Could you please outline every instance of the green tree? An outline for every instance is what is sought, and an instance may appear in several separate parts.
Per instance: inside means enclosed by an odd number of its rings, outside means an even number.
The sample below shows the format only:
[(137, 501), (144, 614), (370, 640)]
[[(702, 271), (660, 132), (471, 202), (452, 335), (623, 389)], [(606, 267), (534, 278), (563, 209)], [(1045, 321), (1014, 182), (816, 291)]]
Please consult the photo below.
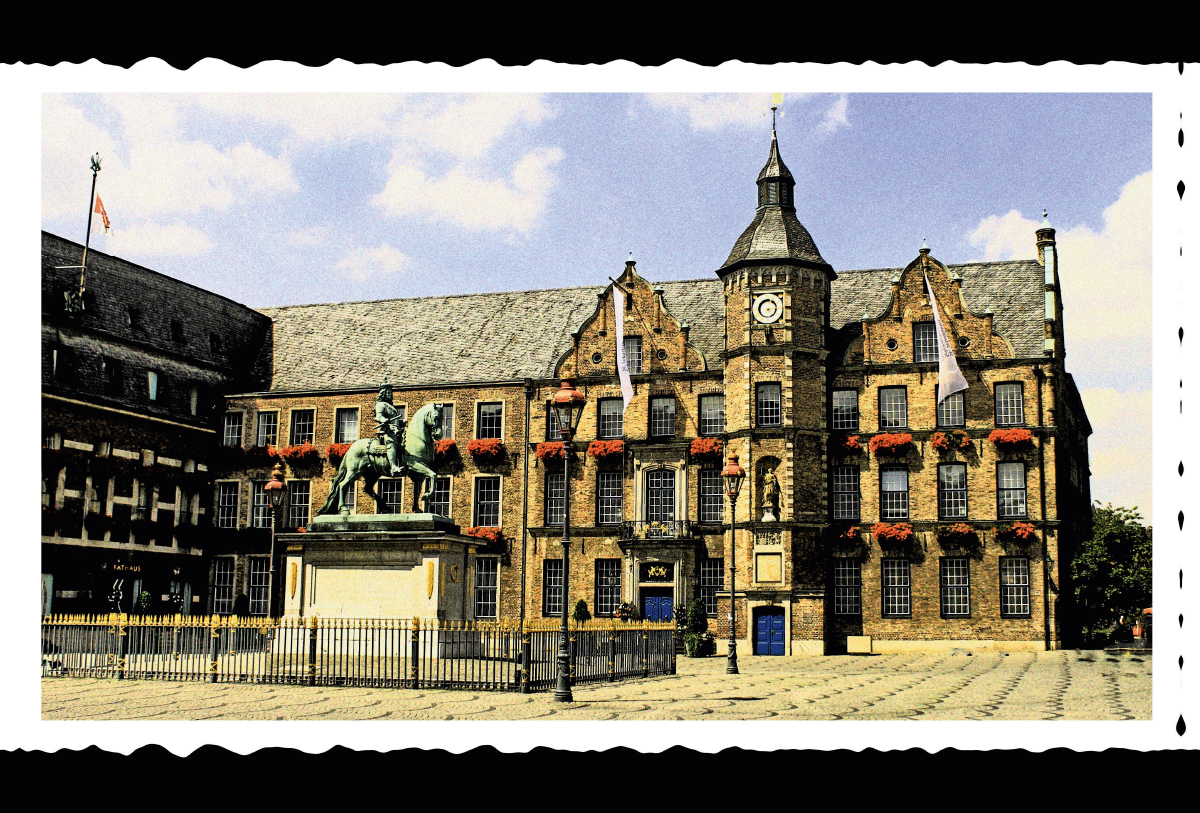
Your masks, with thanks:
[(587, 602), (583, 599), (579, 599), (573, 611), (572, 617), (575, 622), (582, 624), (590, 620), (592, 616), (588, 608)]
[(1075, 588), (1075, 596), (1080, 622), (1089, 634), (1110, 628), (1124, 616), (1127, 620), (1138, 617), (1144, 609), (1152, 605), (1152, 527), (1143, 525), (1142, 518), (1136, 509), (1114, 508), (1109, 503), (1100, 508), (1098, 501), (1093, 513), (1093, 537), (1083, 544), (1072, 565)]

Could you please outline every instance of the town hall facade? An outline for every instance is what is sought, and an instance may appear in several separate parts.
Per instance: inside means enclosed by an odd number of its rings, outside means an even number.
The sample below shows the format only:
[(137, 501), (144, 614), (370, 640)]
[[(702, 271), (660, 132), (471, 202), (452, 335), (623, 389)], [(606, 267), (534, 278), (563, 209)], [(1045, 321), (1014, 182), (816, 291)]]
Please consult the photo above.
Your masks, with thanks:
[[(146, 406), (101, 404), (56, 379), (53, 359), (43, 364), (44, 508), (56, 521), (43, 523), (44, 612), (107, 612), (112, 568), (137, 566), (157, 612), (277, 614), (291, 585), (278, 578), (274, 598), (267, 595), (272, 510), (264, 486), (280, 461), (289, 491), (279, 530), (303, 530), (323, 503), (345, 444), (374, 434), (374, 403), (385, 379), (406, 417), (432, 401), (444, 404), (431, 512), (449, 517), (476, 544), (463, 573), (469, 618), (521, 620), (557, 617), (562, 606), (564, 493), (570, 488), (569, 609), (582, 598), (593, 616), (672, 618), (699, 597), (721, 647), (732, 600), (741, 654), (790, 655), (845, 652), (850, 637), (870, 636), (874, 651), (947, 647), (1056, 648), (1072, 641), (1070, 560), (1091, 525), (1086, 415), (1066, 360), (1055, 232), (1046, 224), (1029, 237), (1032, 260), (946, 265), (924, 247), (899, 268), (834, 271), (796, 215), (793, 180), (773, 135), (749, 224), (716, 271), (703, 279), (657, 282), (631, 258), (606, 286), (249, 309), (194, 288), (185, 292), (225, 315), (242, 363), (192, 358), (218, 352), (213, 340), (140, 348), (221, 390), (205, 410), (183, 403), (188, 448), (178, 453), (131, 437), (127, 424), (145, 424)], [(58, 288), (71, 283), (61, 258), (82, 247), (43, 233), (43, 355), (66, 349), (79, 369), (120, 331), (102, 324), (57, 326)], [(185, 527), (164, 528), (149, 543), (112, 520), (86, 522), (118, 501), (139, 521), (139, 474), (162, 511), (162, 490), (188, 502)], [(568, 486), (549, 402), (565, 379), (586, 395)], [(380, 507), (356, 487), (354, 513), (415, 511), (413, 480), (380, 480)], [(967, 385), (939, 403), (935, 303)], [(96, 273), (91, 293), (111, 320), (139, 294), (112, 288)], [(719, 474), (731, 454), (747, 474), (732, 520)], [(617, 296), (634, 396), (625, 410), (616, 367)], [(373, 598), (347, 595), (342, 603), (321, 600), (325, 612), (370, 617)], [(122, 272), (184, 287), (151, 271), (99, 254)], [(104, 463), (116, 444), (128, 448), (129, 464)], [(146, 336), (188, 332), (165, 323), (144, 327)], [(162, 309), (140, 307), (139, 319), (169, 318)], [(387, 325), (391, 342), (378, 345), (372, 325)], [(190, 574), (185, 602), (178, 597), (180, 573)], [(131, 376), (124, 387), (145, 388), (145, 377)], [(288, 547), (303, 549), (303, 535), (288, 535)]]

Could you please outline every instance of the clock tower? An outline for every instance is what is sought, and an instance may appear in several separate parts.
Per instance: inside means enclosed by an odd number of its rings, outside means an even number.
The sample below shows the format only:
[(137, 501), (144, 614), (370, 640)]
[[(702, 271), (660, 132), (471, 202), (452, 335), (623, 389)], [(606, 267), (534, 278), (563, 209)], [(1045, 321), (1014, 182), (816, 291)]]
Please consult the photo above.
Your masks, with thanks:
[[(826, 567), (820, 551), (828, 517), (824, 463), (828, 438), (826, 422), (826, 336), (829, 326), (830, 289), (836, 273), (820, 254), (810, 234), (796, 217), (794, 178), (782, 160), (773, 125), (769, 159), (757, 177), (757, 206), (753, 220), (735, 243), (725, 263), (716, 272), (724, 284), (726, 338), (725, 373), (727, 454), (738, 454), (748, 478), (737, 503), (734, 551), (725, 550), (727, 564), (732, 552), (736, 568), (737, 635), (752, 653), (781, 654), (807, 650), (823, 652)], [(762, 651), (782, 647), (785, 652)]]

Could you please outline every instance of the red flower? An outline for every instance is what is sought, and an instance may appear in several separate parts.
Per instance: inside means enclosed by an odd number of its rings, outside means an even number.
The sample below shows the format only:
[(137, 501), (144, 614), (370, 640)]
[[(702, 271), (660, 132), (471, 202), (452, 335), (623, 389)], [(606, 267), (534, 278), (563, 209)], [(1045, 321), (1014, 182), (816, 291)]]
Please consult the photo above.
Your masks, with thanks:
[(998, 527), (996, 531), (997, 540), (1003, 542), (1019, 542), (1026, 543), (1035, 541), (1037, 538), (1036, 529), (1031, 523), (1025, 522), (1016, 522), (1010, 525)]
[(691, 455), (695, 457), (714, 456), (721, 456), (723, 449), (723, 442), (718, 438), (705, 437), (695, 439), (691, 442), (690, 449)]
[(502, 538), (502, 534), (500, 528), (496, 527), (476, 526), (465, 529), (464, 534), (468, 536), (481, 539), (494, 544), (499, 542)]
[(1015, 449), (1025, 446), (1032, 445), (1033, 437), (1030, 431), (1024, 428), (1016, 428), (1012, 429), (994, 429), (989, 436), (989, 440), (999, 448), (1004, 449)]
[(546, 442), (538, 444), (535, 450), (535, 456), (540, 460), (544, 461), (549, 458), (551, 459), (564, 457), (564, 446), (563, 442)]
[(843, 437), (835, 437), (831, 439), (831, 445), (835, 453), (848, 454), (856, 454), (860, 452), (862, 448), (859, 436), (856, 434)]
[(435, 446), (435, 455), (440, 455), (449, 457), (457, 453), (457, 445), (455, 439), (451, 438), (447, 438), (436, 441)]
[(467, 446), (468, 453), (481, 462), (490, 462), (499, 460), (506, 454), (502, 441), (496, 437), (488, 439), (472, 439)]
[(970, 526), (962, 522), (947, 526), (940, 526), (937, 530), (937, 537), (940, 542), (955, 543), (959, 544), (978, 541), (978, 536), (975, 530)]
[[(278, 456), (283, 458), (290, 467), (303, 467), (315, 464), (320, 461), (320, 455), (318, 449), (310, 443), (285, 446), (278, 450)], [(268, 447), (268, 451), (274, 451), (272, 447)]]
[(872, 529), (872, 533), (876, 540), (882, 543), (903, 543), (912, 539), (913, 535), (913, 530), (911, 525), (906, 523), (897, 523), (893, 524), (883, 523), (876, 523)]
[(588, 447), (588, 455), (597, 459), (603, 459), (612, 456), (618, 456), (624, 454), (624, 440), (596, 440), (591, 442)]
[(347, 443), (332, 443), (327, 446), (326, 455), (331, 465), (338, 465), (349, 449), (351, 444)]
[(839, 538), (850, 541), (856, 541), (860, 539), (861, 530), (859, 526), (851, 526), (838, 536)]
[(955, 449), (960, 450), (964, 450), (970, 447), (971, 443), (969, 436), (962, 430), (952, 430), (948, 432), (936, 432), (931, 439), (931, 444), (936, 451), (943, 454)]
[(909, 433), (885, 433), (872, 437), (869, 446), (872, 454), (884, 453), (889, 454), (907, 452), (913, 443), (913, 436)]

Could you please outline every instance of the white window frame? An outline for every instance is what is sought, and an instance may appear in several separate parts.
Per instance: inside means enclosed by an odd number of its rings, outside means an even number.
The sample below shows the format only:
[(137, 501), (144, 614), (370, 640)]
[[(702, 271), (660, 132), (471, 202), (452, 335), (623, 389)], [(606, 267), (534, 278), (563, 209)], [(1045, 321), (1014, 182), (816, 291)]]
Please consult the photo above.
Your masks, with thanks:
[(833, 594), (834, 616), (862, 616), (861, 589), (862, 585), (861, 560), (841, 557), (833, 559)]
[[(361, 407), (357, 406), (334, 406), (334, 433), (333, 442), (338, 443), (352, 443), (362, 435)], [(355, 416), (355, 424), (356, 428), (354, 432), (355, 437), (346, 440), (342, 435), (341, 416), (345, 413), (353, 412)]]
[[(652, 395), (650, 399), (649, 418), (649, 438), (668, 438), (677, 436), (676, 427), (678, 418), (677, 401), (675, 395)], [(666, 425), (664, 421), (657, 421), (655, 414), (655, 402), (669, 402), (671, 406), (669, 432), (655, 431), (656, 424)]]
[[(219, 480), (214, 483), (215, 492), (214, 517), (214, 527), (225, 529), (237, 529), (240, 516), (240, 482), (236, 480)], [(222, 524), (223, 513), (222, 509), (231, 506), (222, 506), (221, 501), (222, 486), (230, 486), (234, 497), (232, 508), (232, 524)]]
[[(698, 407), (700, 415), (699, 433), (704, 436), (717, 436), (725, 433), (725, 393), (703, 393), (699, 396)], [(706, 399), (712, 400), (719, 399), (720, 406), (719, 417), (710, 417), (710, 412), (706, 412), (705, 403)]]
[(1031, 618), (1031, 572), (1029, 556), (1001, 556), (999, 562), (1000, 604), (1000, 617)]
[[(622, 471), (600, 470), (597, 474), (596, 492), (597, 496), (597, 525), (618, 525), (623, 519), (624, 476)], [(614, 499), (613, 494), (605, 494), (605, 488), (611, 488), (611, 482), (614, 478), (617, 484), (616, 505), (616, 517), (612, 519), (612, 504), (604, 501)], [(609, 485), (605, 485), (602, 481), (609, 481)], [(606, 514), (606, 506), (609, 510)]]
[[(594, 600), (595, 614), (600, 617), (611, 617), (615, 615), (621, 602), (623, 562), (620, 558), (596, 558), (594, 562)], [(601, 582), (610, 582), (615, 575), (615, 584)]]
[(881, 583), (881, 608), (883, 617), (912, 617), (912, 594), (911, 561), (906, 557), (883, 557), (881, 561), (880, 569)]
[[(222, 429), (222, 445), (224, 446), (241, 448), (244, 444), (245, 415), (245, 411), (241, 410), (227, 410), (223, 418)], [(238, 421), (237, 444), (228, 443), (229, 437), (228, 431), (231, 426), (230, 419), (234, 415), (238, 416)]]
[(446, 511), (444, 516), (451, 517), (453, 513), (454, 481), (455, 478), (448, 476), (437, 476), (434, 482), (434, 486), (430, 496), (430, 511), (433, 512), (433, 497), (437, 492), (437, 488), (438, 484), (444, 481), (446, 484)]
[(315, 406), (300, 405), (288, 409), (288, 445), (301, 445), (304, 441), (297, 443), (295, 435), (295, 420), (294, 416), (298, 413), (307, 411), (312, 413), (312, 437), (307, 442), (315, 445), (318, 411)]
[[(831, 396), (831, 428), (837, 430), (850, 430), (857, 431), (859, 427), (860, 416), (859, 407), (859, 394), (857, 389), (843, 389), (834, 389)], [(838, 395), (853, 395), (853, 418), (851, 419), (839, 413)]]
[[(504, 500), (504, 478), (499, 475), (476, 474), (472, 476), (471, 511), (472, 525), (476, 527), (502, 527)], [(480, 480), (494, 480), (498, 482), (497, 495), (497, 523), (493, 525), (482, 525), (478, 522), (479, 516), (479, 485)]]
[[(938, 362), (939, 356), (935, 322), (913, 322), (913, 361), (920, 363)], [(918, 328), (923, 335), (918, 338)]]
[(970, 561), (968, 557), (944, 556), (939, 559), (939, 579), (940, 591), (939, 598), (942, 618), (969, 618), (971, 614), (970, 599)]
[[(561, 613), (562, 603), (565, 597), (563, 587), (563, 559), (543, 559), (542, 616), (559, 617)], [(551, 571), (557, 569), (556, 577), (558, 589), (552, 594), (551, 589)]]
[[(765, 428), (778, 428), (783, 426), (783, 388), (781, 382), (758, 382), (755, 386), (755, 419), (756, 427)], [(772, 387), (778, 398), (764, 397), (764, 392), (769, 392)]]
[[(938, 510), (939, 520), (964, 520), (968, 517), (969, 503), (969, 476), (968, 469), (965, 463), (938, 464), (937, 470), (938, 484)], [(942, 474), (952, 470), (961, 471), (962, 488), (954, 488), (948, 487), (948, 479)]]
[[(994, 417), (996, 426), (1022, 426), (1026, 424), (1024, 405), (1024, 383), (1019, 381), (1005, 381), (994, 384)], [(1020, 398), (1014, 399), (1002, 395), (1002, 387), (1005, 393), (1015, 389)], [(1015, 417), (1010, 415), (1011, 408), (1014, 404), (1018, 413)]]
[[(273, 410), (259, 410), (255, 417), (255, 424), (254, 428), (255, 432), (254, 443), (255, 446), (263, 446), (268, 445), (275, 446), (279, 446), (279, 436), (280, 410), (277, 409)], [(263, 443), (263, 431), (262, 418), (269, 415), (274, 417), (275, 423), (275, 437), (273, 442)]]
[[(487, 556), (475, 558), (475, 565), (473, 589), (474, 618), (491, 619), (498, 618), (499, 613), (500, 565), (500, 557)], [(493, 577), (485, 581), (484, 576)]]
[(849, 520), (856, 521), (861, 518), (861, 472), (858, 465), (840, 465), (832, 467), (830, 474), (831, 488), (831, 493), (833, 497), (833, 506), (832, 517), (836, 520)]
[[(380, 498), (377, 507), (381, 513), (404, 513), (405, 477), (391, 478), (387, 477), (378, 479), (375, 487), (376, 493)], [(395, 488), (397, 500), (391, 503), (386, 499), (385, 491), (389, 492), (393, 491), (392, 484), (395, 484)], [(395, 511), (388, 511), (389, 505), (395, 506)]]
[(474, 401), (474, 435), (475, 439), (490, 439), (488, 438), (483, 438), (480, 434), (482, 414), (482, 407), (486, 405), (492, 405), (499, 404), (501, 408), (500, 413), (500, 434), (497, 439), (503, 441), (505, 438), (507, 403), (504, 399), (479, 399)]
[[(311, 522), (312, 514), (311, 480), (288, 480), (288, 499), (286, 524), (289, 528), (306, 527)], [(301, 503), (304, 507), (304, 521), (298, 523), (295, 510), (298, 504), (296, 500), (297, 488), (302, 485), (307, 493), (305, 502)]]
[(724, 520), (725, 493), (719, 469), (714, 466), (706, 466), (700, 468), (697, 475), (698, 485), (698, 511), (700, 523), (709, 524), (721, 524)]
[[(214, 615), (227, 615), (232, 613), (235, 595), (236, 569), (236, 560), (234, 556), (215, 556), (213, 560), (214, 566), (212, 602), (212, 611)], [(227, 575), (227, 582), (222, 578)], [(228, 565), (227, 570), (224, 565)]]
[[(619, 439), (624, 437), (624, 430), (623, 399), (619, 397), (606, 397), (598, 399), (597, 412), (597, 439)], [(606, 406), (616, 409), (607, 415), (604, 410)], [(612, 432), (614, 425), (620, 431)]]

